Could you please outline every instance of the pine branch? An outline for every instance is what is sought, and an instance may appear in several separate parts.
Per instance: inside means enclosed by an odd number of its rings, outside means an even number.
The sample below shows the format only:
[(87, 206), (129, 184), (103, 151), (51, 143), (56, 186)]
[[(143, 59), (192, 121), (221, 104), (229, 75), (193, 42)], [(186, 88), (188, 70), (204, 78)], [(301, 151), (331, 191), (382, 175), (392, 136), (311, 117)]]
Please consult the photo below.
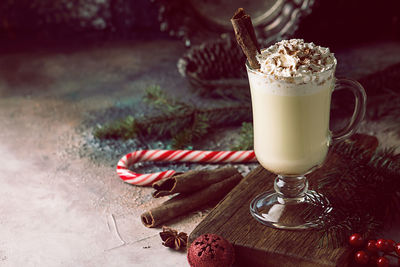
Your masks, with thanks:
[(172, 147), (177, 149), (181, 149), (183, 148), (194, 141), (198, 140), (202, 137), (207, 134), (210, 127), (210, 125), (206, 116), (200, 114), (195, 116), (194, 121), (190, 129), (185, 129), (173, 137), (172, 143)]
[[(400, 210), (400, 155), (394, 153), (394, 149), (378, 150), (373, 154), (367, 151), (363, 151), (359, 148), (350, 143), (344, 142), (334, 145), (333, 150), (341, 156), (342, 160), (346, 165), (346, 169), (339, 165), (319, 179), (317, 183), (320, 191), (326, 197), (311, 199), (316, 207), (324, 208), (328, 205), (332, 208), (331, 212), (325, 215), (320, 231), (322, 237), (321, 242), (335, 247), (344, 245), (348, 236), (355, 232), (363, 233), (367, 238), (376, 233), (381, 229), (384, 224), (389, 224), (395, 221), (399, 218), (398, 210)], [(306, 209), (304, 213), (307, 217), (312, 215), (306, 213), (311, 211)]]
[(154, 86), (149, 86), (146, 90), (145, 95), (143, 100), (150, 105), (151, 105), (159, 109), (161, 112), (166, 113), (170, 113), (187, 109), (191, 109), (189, 106), (181, 102), (179, 102), (175, 99), (167, 97), (164, 91), (161, 90), (160, 86), (156, 85), (152, 85)]
[(94, 135), (96, 138), (103, 139), (118, 139), (120, 138), (124, 140), (134, 137), (137, 135), (138, 131), (135, 118), (131, 116), (128, 116), (123, 119), (118, 120), (108, 124), (102, 126), (98, 125), (94, 131)]
[(205, 86), (201, 87), (196, 87), (197, 91), (200, 95), (200, 96), (208, 98), (219, 98), (227, 100), (231, 100), (245, 102), (250, 102), (251, 100), (250, 92), (248, 86), (247, 81), (247, 77), (244, 81), (246, 82), (241, 85), (237, 86), (234, 85), (234, 81), (226, 86), (214, 86), (210, 88)]
[(254, 139), (253, 132), (253, 125), (252, 123), (244, 122), (242, 125), (239, 138), (238, 144), (232, 147), (232, 150), (249, 150), (253, 149), (253, 137)]
[(245, 121), (252, 121), (251, 107), (242, 105), (231, 105), (229, 106), (220, 107), (214, 108), (206, 108), (197, 110), (199, 114), (205, 116), (208, 120), (211, 126), (217, 127), (224, 126), (230, 126), (240, 124)]
[(250, 106), (242, 105), (229, 105), (220, 107), (204, 108), (195, 107), (168, 97), (163, 93), (157, 85), (146, 89), (145, 101), (163, 113), (153, 116), (134, 117), (129, 116), (124, 119), (113, 122), (97, 127), (94, 132), (94, 137), (105, 139), (154, 138), (173, 138), (172, 142), (173, 148), (182, 148), (199, 139), (205, 136), (214, 128), (239, 124), (245, 121), (251, 121), (251, 110)]

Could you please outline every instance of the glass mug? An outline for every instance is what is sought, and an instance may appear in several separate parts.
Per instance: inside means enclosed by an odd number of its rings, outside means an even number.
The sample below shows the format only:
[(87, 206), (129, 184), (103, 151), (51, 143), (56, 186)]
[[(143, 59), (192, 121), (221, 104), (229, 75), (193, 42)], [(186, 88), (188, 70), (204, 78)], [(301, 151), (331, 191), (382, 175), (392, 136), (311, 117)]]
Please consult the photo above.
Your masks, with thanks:
[[(253, 117), (254, 141), (254, 148), (257, 159), (264, 168), (277, 175), (274, 184), (275, 191), (260, 194), (250, 203), (250, 211), (253, 217), (262, 223), (271, 227), (283, 229), (304, 229), (318, 227), (321, 223), (322, 213), (329, 212), (329, 207), (318, 211), (321, 215), (308, 218), (296, 215), (295, 219), (288, 214), (309, 208), (313, 206), (311, 200), (322, 196), (308, 189), (308, 183), (305, 175), (311, 172), (322, 165), (332, 142), (346, 138), (356, 131), (365, 114), (366, 96), (364, 88), (357, 82), (351, 79), (335, 79), (336, 59), (332, 67), (311, 77), (308, 82), (302, 77), (277, 77), (254, 70), (246, 63), (251, 93)], [(331, 92), (348, 88), (355, 95), (355, 108), (349, 124), (343, 129), (337, 132), (330, 132), (329, 127)]]

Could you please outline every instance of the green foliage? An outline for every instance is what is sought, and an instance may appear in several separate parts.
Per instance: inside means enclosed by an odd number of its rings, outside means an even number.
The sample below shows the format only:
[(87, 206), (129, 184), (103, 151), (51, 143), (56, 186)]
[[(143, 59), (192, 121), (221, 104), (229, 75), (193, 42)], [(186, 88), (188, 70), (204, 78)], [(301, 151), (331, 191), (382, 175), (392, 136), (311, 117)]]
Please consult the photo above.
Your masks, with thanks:
[(220, 127), (231, 125), (237, 125), (245, 121), (251, 121), (251, 112), (250, 107), (242, 104), (234, 105), (226, 105), (218, 107), (205, 108), (193, 106), (169, 97), (161, 90), (159, 86), (150, 86), (146, 91), (144, 101), (159, 111), (160, 115), (151, 116), (135, 117), (129, 116), (124, 119), (111, 122), (96, 128), (93, 135), (98, 138), (103, 139), (156, 138), (172, 138), (172, 147), (176, 149), (183, 148), (204, 137), (213, 129)]
[(150, 105), (151, 105), (158, 109), (162, 112), (170, 114), (170, 113), (180, 111), (187, 109), (190, 109), (189, 106), (181, 102), (179, 102), (175, 99), (167, 97), (164, 91), (161, 90), (160, 86), (156, 85), (152, 85), (154, 86), (149, 86), (146, 90), (145, 94), (144, 101)]
[(239, 139), (238, 144), (232, 147), (232, 150), (249, 150), (253, 149), (253, 123), (243, 122), (242, 125)]
[(116, 139), (120, 138), (125, 140), (131, 138), (136, 137), (137, 135), (138, 130), (135, 123), (135, 118), (131, 116), (128, 116), (123, 119), (120, 119), (116, 121), (112, 122), (108, 124), (96, 127), (94, 131), (94, 135), (96, 138), (103, 139)]
[(206, 135), (209, 131), (210, 125), (208, 122), (208, 118), (203, 114), (197, 114), (199, 115), (195, 116), (194, 120), (190, 128), (182, 129), (184, 130), (174, 136), (172, 140), (172, 147), (182, 149), (189, 144), (190, 144), (194, 141), (198, 140), (202, 137)]
[(399, 219), (400, 201), (400, 155), (394, 153), (394, 149), (383, 150), (379, 150), (373, 153), (370, 151), (363, 151), (359, 148), (346, 142), (342, 142), (334, 146), (334, 150), (342, 157), (342, 161), (346, 164), (345, 168), (340, 166), (327, 173), (318, 180), (318, 191), (322, 193), (325, 197), (313, 200), (316, 205), (321, 207), (332, 206), (332, 211), (324, 216), (324, 222), (321, 226), (322, 242), (337, 247), (346, 243), (348, 236), (355, 232), (363, 233), (367, 239), (380, 232), (384, 224), (392, 223)]

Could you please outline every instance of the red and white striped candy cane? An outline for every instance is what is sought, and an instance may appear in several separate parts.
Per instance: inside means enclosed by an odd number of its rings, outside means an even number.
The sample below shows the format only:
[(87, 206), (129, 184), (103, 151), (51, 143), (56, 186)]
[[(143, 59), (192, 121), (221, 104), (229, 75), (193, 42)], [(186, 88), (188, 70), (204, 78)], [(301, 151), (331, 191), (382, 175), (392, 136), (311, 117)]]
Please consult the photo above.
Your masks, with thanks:
[(256, 162), (255, 154), (253, 150), (243, 151), (207, 151), (185, 150), (138, 150), (140, 151), (135, 151), (126, 155), (120, 159), (117, 165), (117, 172), (121, 179), (130, 184), (144, 186), (150, 185), (155, 182), (161, 179), (173, 176), (176, 172), (173, 170), (169, 170), (155, 173), (141, 174), (133, 172), (127, 168), (131, 165), (140, 161), (175, 162), (189, 162), (212, 163), (235, 163)]

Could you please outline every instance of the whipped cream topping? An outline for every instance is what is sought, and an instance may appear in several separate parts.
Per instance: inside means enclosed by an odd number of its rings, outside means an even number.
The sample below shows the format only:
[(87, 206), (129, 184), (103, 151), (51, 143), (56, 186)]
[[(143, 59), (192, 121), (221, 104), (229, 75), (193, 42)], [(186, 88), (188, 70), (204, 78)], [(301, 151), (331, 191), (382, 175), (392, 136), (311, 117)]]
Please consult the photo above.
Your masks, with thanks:
[[(318, 74), (323, 73), (327, 70), (331, 69), (336, 65), (336, 60), (333, 53), (330, 52), (329, 48), (318, 46), (313, 43), (307, 43), (300, 39), (292, 39), (288, 40), (283, 40), (273, 45), (266, 49), (262, 50), (261, 54), (257, 55), (257, 59), (259, 62), (261, 67), (259, 71), (266, 74), (275, 76), (275, 78), (288, 80), (287, 78), (303, 77), (302, 82), (316, 81), (319, 82), (327, 77), (319, 77)], [(334, 75), (331, 72), (329, 76)]]

